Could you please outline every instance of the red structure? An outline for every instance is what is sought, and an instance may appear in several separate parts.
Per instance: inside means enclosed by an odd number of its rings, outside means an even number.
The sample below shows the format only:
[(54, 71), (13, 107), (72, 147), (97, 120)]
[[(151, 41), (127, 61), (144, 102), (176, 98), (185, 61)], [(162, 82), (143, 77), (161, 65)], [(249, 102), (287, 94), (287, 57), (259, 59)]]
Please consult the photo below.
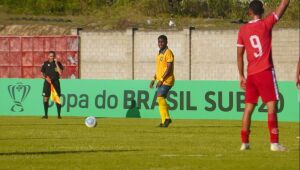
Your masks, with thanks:
[(44, 61), (48, 60), (48, 51), (55, 51), (57, 55), (57, 59), (62, 63), (65, 69), (64, 70), (62, 78), (79, 78), (79, 69), (80, 64), (79, 53), (79, 36), (40, 36), (36, 37), (12, 36), (6, 37), (0, 36), (0, 78), (38, 78), (42, 76), (40, 70)]

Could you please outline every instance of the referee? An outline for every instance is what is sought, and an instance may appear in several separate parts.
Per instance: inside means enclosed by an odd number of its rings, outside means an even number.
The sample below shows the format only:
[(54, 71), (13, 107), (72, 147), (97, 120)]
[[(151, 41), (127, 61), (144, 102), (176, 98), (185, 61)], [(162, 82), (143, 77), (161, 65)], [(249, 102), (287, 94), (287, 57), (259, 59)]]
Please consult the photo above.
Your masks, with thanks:
[[(44, 111), (45, 115), (41, 118), (46, 119), (48, 118), (48, 112), (50, 92), (50, 84), (52, 83), (59, 97), (61, 96), (60, 82), (59, 81), (60, 77), (62, 74), (63, 68), (62, 64), (58, 61), (56, 59), (56, 53), (53, 51), (49, 51), (48, 56), (48, 60), (44, 62), (43, 66), (42, 64), (41, 72), (44, 79), (45, 79), (43, 87), (43, 92), (42, 94), (44, 98), (43, 97), (44, 107)], [(58, 116), (58, 119), (61, 119), (61, 114), (60, 116), (61, 108), (61, 104), (56, 103)]]

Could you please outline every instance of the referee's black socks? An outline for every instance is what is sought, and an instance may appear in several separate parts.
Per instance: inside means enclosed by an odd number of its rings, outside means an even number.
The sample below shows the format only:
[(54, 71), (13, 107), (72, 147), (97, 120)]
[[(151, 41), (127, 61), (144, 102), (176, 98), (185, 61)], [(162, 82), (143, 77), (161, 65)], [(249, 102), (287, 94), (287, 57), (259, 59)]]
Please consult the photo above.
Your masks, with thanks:
[(48, 116), (48, 106), (49, 108), (48, 100), (46, 103), (44, 100), (44, 108), (45, 116)]
[(60, 117), (61, 109), (61, 104), (56, 103), (57, 111), (59, 117)]

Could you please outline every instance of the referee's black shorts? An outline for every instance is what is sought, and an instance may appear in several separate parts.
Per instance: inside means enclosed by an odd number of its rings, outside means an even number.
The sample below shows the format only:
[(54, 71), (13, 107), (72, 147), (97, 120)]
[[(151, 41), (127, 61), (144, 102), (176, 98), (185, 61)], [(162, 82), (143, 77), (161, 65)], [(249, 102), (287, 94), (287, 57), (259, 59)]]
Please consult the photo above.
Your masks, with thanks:
[[(45, 79), (44, 83), (42, 96), (46, 97), (50, 97), (51, 90), (50, 85)], [(59, 80), (52, 80), (52, 83), (59, 97), (61, 96), (61, 93), (60, 84)]]

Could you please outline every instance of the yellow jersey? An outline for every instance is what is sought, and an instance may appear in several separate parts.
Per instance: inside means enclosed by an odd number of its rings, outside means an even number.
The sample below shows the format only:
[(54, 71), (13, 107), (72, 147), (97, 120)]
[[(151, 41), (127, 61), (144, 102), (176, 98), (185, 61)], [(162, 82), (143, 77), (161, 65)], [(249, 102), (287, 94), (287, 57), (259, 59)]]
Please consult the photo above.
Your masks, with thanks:
[(174, 56), (172, 51), (167, 47), (163, 50), (159, 52), (159, 53), (156, 57), (156, 79), (157, 81), (161, 80), (161, 79), (165, 73), (167, 69), (167, 63), (173, 63), (173, 65), (172, 69), (170, 73), (164, 80), (163, 85), (173, 86), (175, 81), (174, 72)]

